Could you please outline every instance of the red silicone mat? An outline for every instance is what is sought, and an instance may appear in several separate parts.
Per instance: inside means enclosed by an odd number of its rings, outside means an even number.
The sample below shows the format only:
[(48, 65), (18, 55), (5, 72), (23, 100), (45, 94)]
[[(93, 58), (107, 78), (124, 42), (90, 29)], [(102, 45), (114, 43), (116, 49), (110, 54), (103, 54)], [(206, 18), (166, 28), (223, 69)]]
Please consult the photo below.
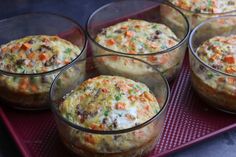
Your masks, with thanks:
[[(236, 117), (233, 115), (229, 115), (215, 110), (206, 106), (204, 102), (203, 103), (192, 89), (190, 79), (189, 65), (186, 56), (180, 75), (172, 86), (171, 91), (172, 92), (164, 129), (162, 136), (159, 143), (150, 155), (150, 156), (162, 156), (188, 146), (195, 143), (213, 136), (225, 131), (236, 127)], [(53, 157), (51, 156), (63, 157), (72, 155), (68, 151), (62, 144), (59, 138), (54, 121), (53, 117), (50, 111), (31, 112), (17, 111), (4, 107), (0, 107), (0, 114), (2, 119), (16, 143), (24, 157)]]

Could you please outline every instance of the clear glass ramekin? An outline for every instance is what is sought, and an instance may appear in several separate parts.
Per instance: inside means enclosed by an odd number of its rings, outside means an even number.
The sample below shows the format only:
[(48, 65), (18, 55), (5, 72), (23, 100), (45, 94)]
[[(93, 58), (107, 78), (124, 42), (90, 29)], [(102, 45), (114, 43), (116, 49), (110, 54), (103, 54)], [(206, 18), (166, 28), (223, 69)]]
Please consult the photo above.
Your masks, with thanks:
[[(71, 63), (75, 61), (80, 58), (85, 58), (86, 52), (87, 38), (81, 26), (76, 22), (69, 18), (51, 13), (42, 13), (29, 13), (1, 20), (0, 23), (0, 44), (4, 44), (13, 40), (32, 35), (56, 35), (64, 39), (69, 41), (73, 44), (79, 47), (81, 51), (77, 57), (73, 59)], [(4, 69), (0, 69), (0, 97), (7, 102), (5, 104), (14, 108), (26, 110), (33, 110), (44, 109), (49, 107), (49, 90), (52, 82), (55, 77), (60, 71), (62, 69), (70, 65), (70, 63), (55, 70), (39, 73), (25, 74), (19, 73), (15, 73), (9, 72)], [(28, 81), (30, 85), (28, 87), (33, 89), (33, 86), (37, 84), (43, 87), (43, 90), (39, 90), (30, 92), (22, 90), (16, 86), (15, 87), (16, 80)]]
[[(190, 36), (189, 43), (190, 55), (189, 57), (191, 69), (191, 75), (192, 85), (196, 92), (210, 105), (216, 108), (227, 112), (236, 113), (236, 75), (229, 74), (215, 69), (202, 61), (196, 53), (197, 48), (204, 42), (216, 36), (225, 36), (229, 35), (236, 34), (236, 16), (226, 16), (222, 17), (219, 17), (208, 20), (202, 23), (195, 28), (192, 32)], [(232, 82), (228, 80), (234, 80), (233, 85)]]
[[(55, 79), (51, 87), (50, 93), (51, 105), (62, 142), (73, 152), (78, 155), (88, 157), (86, 156), (107, 157), (130, 157), (143, 156), (149, 153), (155, 146), (161, 135), (164, 125), (164, 123), (168, 101), (170, 94), (168, 83), (159, 71), (149, 64), (138, 59), (119, 55), (100, 55), (102, 56), (97, 56), (78, 61), (74, 63), (69, 67), (63, 70)], [(69, 120), (63, 117), (59, 108), (64, 96), (87, 79), (95, 77), (100, 75), (106, 75), (121, 76), (146, 84), (159, 102), (160, 107), (160, 111), (148, 120), (139, 125), (129, 128), (121, 130), (114, 130), (108, 131), (94, 130), (77, 125), (73, 123)], [(121, 61), (126, 60), (140, 66), (148, 68), (149, 72), (145, 75), (141, 75), (138, 77), (129, 73), (122, 73), (121, 71), (112, 69), (108, 66), (104, 66), (104, 63), (110, 64), (114, 57), (118, 57)], [(96, 139), (92, 143), (85, 139), (90, 138)], [(116, 62), (115, 60), (112, 64)]]
[[(192, 29), (202, 22), (208, 19), (221, 16), (232, 15), (236, 15), (236, 9), (228, 12), (218, 13), (201, 13), (188, 10), (182, 8), (173, 4), (170, 2), (168, 3), (170, 3), (182, 12), (187, 18), (189, 22)], [(176, 20), (177, 16), (171, 12), (168, 12), (172, 15), (171, 19), (173, 20)]]
[[(141, 59), (155, 66), (158, 70), (162, 72), (165, 77), (170, 81), (174, 79), (181, 67), (184, 56), (186, 49), (187, 44), (186, 42), (189, 36), (190, 30), (187, 18), (178, 10), (172, 6), (168, 4), (164, 3), (159, 3), (155, 1), (147, 0), (125, 0), (121, 1), (118, 1), (107, 4), (98, 9), (89, 17), (86, 28), (87, 32), (94, 55), (113, 54), (125, 55)], [(113, 51), (113, 50), (103, 46), (96, 42), (97, 34), (101, 32), (103, 28), (105, 28), (123, 21), (125, 21), (129, 19), (139, 19), (144, 20), (150, 22), (155, 22), (164, 24), (170, 28), (176, 35), (180, 40), (176, 45), (159, 52), (152, 53), (146, 54), (128, 54), (123, 52)], [(170, 15), (166, 13), (170, 11), (177, 16), (176, 20), (170, 20)], [(150, 58), (154, 58), (151, 61)]]

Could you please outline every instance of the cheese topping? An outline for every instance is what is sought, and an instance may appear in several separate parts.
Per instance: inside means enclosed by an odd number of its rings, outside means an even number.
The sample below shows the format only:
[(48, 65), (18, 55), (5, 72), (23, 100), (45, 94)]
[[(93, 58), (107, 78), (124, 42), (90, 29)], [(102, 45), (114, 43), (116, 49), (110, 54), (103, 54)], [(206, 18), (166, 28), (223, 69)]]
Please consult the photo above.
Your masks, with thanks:
[[(102, 32), (97, 35), (96, 41), (101, 45), (108, 48), (118, 52), (126, 53), (131, 54), (147, 54), (154, 53), (165, 50), (176, 45), (179, 41), (179, 40), (176, 36), (171, 30), (171, 29), (166, 26), (162, 24), (157, 23), (153, 23), (141, 20), (133, 20), (129, 19), (128, 21), (125, 21), (109, 27), (105, 28)], [(149, 58), (150, 61), (153, 58)]]
[(168, 0), (171, 2), (175, 5), (183, 9), (191, 11), (197, 13), (222, 13), (229, 12), (235, 10), (236, 10), (236, 0)]
[(122, 77), (116, 76), (112, 76), (102, 75), (94, 78), (89, 79), (84, 82), (78, 87), (70, 93), (64, 97), (64, 100), (61, 104), (59, 108), (61, 114), (71, 122), (86, 128), (97, 130), (118, 130), (132, 127), (143, 123), (151, 118), (159, 112), (160, 108), (156, 99), (154, 95), (150, 91), (147, 86), (141, 83)]
[(236, 75), (236, 35), (232, 35), (230, 36), (219, 36), (212, 38), (209, 40), (205, 42), (197, 49), (197, 53), (200, 58), (206, 63), (212, 67), (223, 72)]
[[(201, 79), (206, 80), (203, 82), (205, 82), (213, 88), (218, 90), (220, 91), (224, 91), (232, 95), (236, 95), (236, 39), (236, 35), (231, 35), (229, 36), (217, 36), (212, 38), (207, 41), (204, 42), (196, 51), (197, 54), (201, 60), (210, 66), (215, 69), (235, 76), (235, 77), (228, 77), (224, 76), (221, 74), (214, 73), (210, 71), (207, 72), (207, 75), (203, 74), (206, 73), (200, 69), (202, 68), (200, 67), (199, 75)], [(205, 73), (201, 74), (201, 71)]]
[(81, 51), (78, 47), (67, 41), (56, 36), (37, 35), (35, 36), (29, 36), (16, 40), (10, 42), (1, 46), (0, 50), (0, 68), (6, 71), (16, 73), (39, 73), (53, 70), (63, 66), (69, 63), (79, 55)]

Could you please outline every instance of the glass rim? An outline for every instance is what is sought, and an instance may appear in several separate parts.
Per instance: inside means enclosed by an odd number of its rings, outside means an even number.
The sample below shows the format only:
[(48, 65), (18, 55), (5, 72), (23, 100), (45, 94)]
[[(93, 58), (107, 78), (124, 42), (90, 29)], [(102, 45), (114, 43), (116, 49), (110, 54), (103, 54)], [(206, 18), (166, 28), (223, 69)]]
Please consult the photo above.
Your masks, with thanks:
[(167, 53), (171, 53), (174, 50), (182, 46), (188, 38), (190, 34), (190, 30), (191, 30), (189, 22), (186, 16), (178, 9), (174, 6), (167, 2), (160, 3), (156, 2), (153, 0), (132, 0), (134, 1), (141, 2), (139, 1), (148, 2), (153, 2), (160, 5), (165, 5), (177, 11), (183, 18), (186, 23), (187, 29), (186, 27), (186, 32), (183, 38), (175, 45), (169, 48), (165, 49), (161, 51), (151, 53), (143, 54), (130, 54), (113, 50), (106, 47), (102, 45), (95, 41), (95, 39), (91, 36), (89, 26), (92, 19), (98, 12), (105, 8), (110, 6), (111, 5), (122, 2), (129, 2), (129, 0), (117, 0), (117, 1), (109, 3), (105, 5), (104, 5), (96, 10), (91, 14), (87, 20), (86, 24), (86, 28), (85, 28), (89, 39), (97, 46), (107, 51), (117, 54), (132, 56), (146, 56), (155, 55), (159, 55)]
[(182, 8), (174, 4), (168, 0), (166, 1), (171, 4), (177, 8), (186, 12), (194, 14), (209, 15), (207, 16), (211, 15), (209, 16), (215, 16), (213, 15), (217, 16), (216, 15), (220, 16), (228, 14), (233, 13), (235, 12), (236, 14), (236, 9), (234, 10), (229, 11), (225, 12), (217, 13), (209, 13), (205, 12), (201, 13), (200, 11), (200, 13), (185, 9)]
[(209, 23), (210, 23), (219, 19), (228, 19), (232, 17), (236, 19), (236, 15), (226, 15), (228, 16), (215, 17), (207, 20), (201, 23), (194, 28), (191, 33), (189, 39), (189, 47), (192, 55), (202, 64), (206, 67), (210, 69), (215, 72), (231, 77), (236, 77), (236, 74), (232, 74), (226, 73), (222, 71), (216, 69), (212, 67), (200, 59), (193, 47), (193, 38), (197, 31), (206, 24)]
[[(54, 114), (54, 115), (58, 117), (60, 121), (62, 121), (71, 127), (75, 129), (79, 130), (83, 132), (97, 134), (106, 135), (110, 135), (126, 133), (134, 131), (142, 128), (146, 126), (161, 116), (166, 109), (168, 105), (170, 97), (170, 88), (168, 82), (160, 71), (158, 70), (152, 65), (142, 60), (128, 56), (118, 55), (110, 54), (106, 54), (108, 55), (99, 55), (85, 58), (76, 62), (65, 68), (56, 76), (51, 85), (49, 94), (50, 104), (51, 109)], [(76, 64), (79, 63), (86, 61), (89, 59), (99, 58), (104, 57), (111, 57), (113, 56), (117, 56), (119, 57), (133, 59), (148, 65), (150, 67), (161, 76), (162, 80), (165, 82), (165, 86), (167, 91), (167, 96), (164, 102), (163, 107), (159, 110), (160, 111), (146, 121), (140, 124), (139, 125), (124, 129), (118, 130), (94, 130), (80, 126), (71, 122), (62, 116), (59, 112), (57, 108), (55, 103), (52, 100), (52, 92), (55, 85), (57, 81), (64, 72), (65, 72)]]
[(72, 23), (76, 25), (76, 28), (80, 28), (79, 29), (84, 39), (83, 44), (83, 46), (81, 50), (79, 55), (78, 55), (68, 64), (64, 65), (60, 67), (49, 71), (37, 73), (19, 73), (11, 72), (1, 69), (0, 70), (0, 74), (2, 74), (10, 76), (42, 76), (49, 75), (55, 73), (68, 66), (80, 58), (81, 55), (85, 53), (87, 46), (87, 42), (88, 44), (86, 33), (83, 29), (83, 28), (78, 22), (71, 18), (66, 16), (55, 13), (47, 12), (27, 12), (29, 13), (25, 13), (10, 17), (6, 18), (0, 20), (0, 25), (2, 22), (6, 22), (10, 20), (17, 20), (17, 18), (29, 16), (29, 15), (32, 16), (40, 15), (51, 16), (57, 17), (71, 22)]

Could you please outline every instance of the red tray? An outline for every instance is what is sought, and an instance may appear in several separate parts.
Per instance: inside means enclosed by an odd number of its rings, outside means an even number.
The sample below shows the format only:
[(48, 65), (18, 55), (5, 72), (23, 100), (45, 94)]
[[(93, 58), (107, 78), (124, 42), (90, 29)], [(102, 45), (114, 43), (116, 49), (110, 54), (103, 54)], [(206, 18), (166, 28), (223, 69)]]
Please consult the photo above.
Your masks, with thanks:
[[(156, 147), (150, 155), (150, 156), (163, 156), (213, 136), (236, 127), (236, 117), (220, 112), (208, 107), (204, 102), (203, 103), (192, 89), (190, 79), (189, 65), (187, 57), (186, 57), (180, 74), (178, 78), (171, 87), (172, 92), (164, 129), (162, 136)], [(50, 111), (30, 112), (18, 111), (10, 109), (4, 106), (0, 107), (0, 115), (2, 119), (16, 143), (24, 157), (53, 157), (51, 156), (63, 157), (68, 156), (69, 152), (63, 145), (59, 138), (53, 117)]]

